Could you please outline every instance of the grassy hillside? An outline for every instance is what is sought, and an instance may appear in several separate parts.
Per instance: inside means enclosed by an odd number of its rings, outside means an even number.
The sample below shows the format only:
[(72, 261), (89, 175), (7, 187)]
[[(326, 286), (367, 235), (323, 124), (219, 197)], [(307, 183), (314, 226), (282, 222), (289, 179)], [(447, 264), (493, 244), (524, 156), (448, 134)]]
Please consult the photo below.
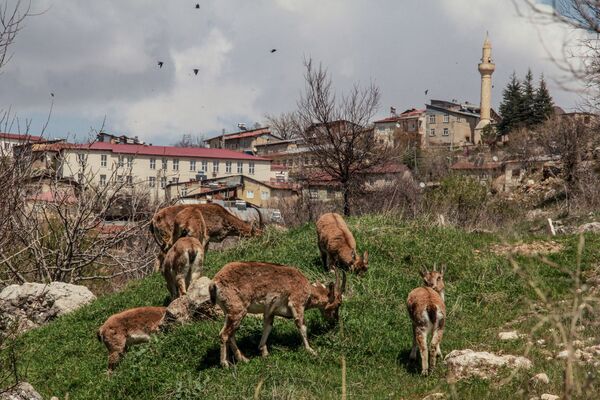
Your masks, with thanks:
[[(123, 292), (101, 298), (92, 304), (47, 326), (22, 336), (22, 373), (43, 395), (64, 397), (68, 392), (70, 399), (190, 399), (194, 398), (227, 399), (253, 398), (256, 386), (260, 384), (259, 399), (318, 399), (339, 398), (341, 390), (341, 356), (346, 358), (348, 399), (420, 399), (433, 391), (454, 392), (459, 399), (507, 398), (525, 388), (529, 376), (541, 371), (546, 371), (552, 380), (547, 392), (559, 394), (562, 380), (561, 365), (555, 361), (546, 361), (544, 352), (532, 351), (533, 370), (515, 376), (509, 383), (498, 385), (498, 381), (471, 380), (449, 387), (444, 378), (446, 371), (442, 362), (431, 377), (423, 378), (408, 360), (411, 343), (411, 330), (405, 307), (407, 292), (420, 283), (417, 270), (424, 265), (447, 263), (446, 288), (448, 319), (442, 349), (445, 354), (454, 349), (465, 348), (523, 354), (525, 342), (499, 343), (495, 338), (501, 326), (523, 314), (533, 293), (513, 272), (506, 259), (491, 252), (487, 248), (501, 239), (489, 234), (470, 234), (451, 228), (425, 228), (417, 224), (407, 225), (388, 217), (365, 217), (349, 221), (361, 250), (369, 250), (370, 271), (363, 277), (349, 277), (350, 293), (342, 308), (343, 329), (328, 326), (317, 310), (307, 312), (309, 339), (319, 356), (313, 358), (303, 350), (299, 334), (291, 321), (277, 319), (268, 343), (271, 354), (267, 359), (260, 359), (257, 348), (262, 330), (262, 320), (246, 317), (237, 333), (238, 344), (252, 362), (224, 370), (218, 364), (219, 350), (218, 335), (222, 321), (203, 322), (175, 328), (169, 333), (156, 335), (150, 343), (131, 348), (111, 379), (105, 375), (107, 352), (95, 337), (96, 328), (110, 315), (127, 308), (145, 305), (162, 305), (168, 293), (159, 274), (133, 283)], [(285, 233), (271, 231), (261, 238), (241, 243), (237, 248), (224, 252), (210, 252), (206, 264), (206, 272), (210, 277), (225, 263), (234, 260), (262, 260), (299, 266), (311, 279), (327, 281), (333, 278), (320, 267), (314, 226), (310, 225)], [(554, 300), (567, 295), (572, 283), (567, 275), (534, 260), (519, 260)], [(565, 250), (548, 257), (562, 266), (575, 265), (577, 237), (558, 238)], [(588, 236), (583, 258), (584, 268), (599, 261), (600, 237)], [(518, 328), (525, 329), (535, 321), (526, 320)]]

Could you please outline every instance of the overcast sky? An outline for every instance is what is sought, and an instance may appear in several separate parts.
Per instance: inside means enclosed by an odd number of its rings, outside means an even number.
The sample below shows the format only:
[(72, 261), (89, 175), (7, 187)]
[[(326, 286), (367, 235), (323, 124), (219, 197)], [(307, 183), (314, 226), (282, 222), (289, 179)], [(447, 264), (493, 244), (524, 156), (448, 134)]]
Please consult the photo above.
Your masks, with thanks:
[(14, 57), (0, 72), (0, 109), (11, 109), (21, 120), (32, 119), (32, 134), (44, 123), (54, 93), (54, 107), (46, 137), (86, 137), (91, 128), (99, 129), (106, 117), (105, 131), (134, 136), (155, 144), (172, 144), (185, 133), (210, 136), (222, 130), (235, 131), (238, 121), (250, 124), (264, 121), (264, 115), (293, 110), (303, 87), (303, 59), (309, 56), (329, 69), (336, 88), (342, 91), (355, 83), (374, 83), (380, 87), (382, 94), (379, 116), (386, 116), (391, 105), (399, 111), (413, 107), (421, 108), (431, 99), (440, 99), (479, 102), (480, 79), (477, 69), (485, 33), (489, 31), (496, 68), (493, 78), (493, 106), (498, 107), (504, 86), (513, 70), (522, 77), (530, 66), (536, 78), (543, 72), (547, 78), (556, 104), (568, 110), (577, 104), (577, 95), (560, 90), (552, 81), (562, 75), (548, 57), (548, 51), (559, 54), (565, 35), (564, 29), (556, 25), (534, 26), (529, 20), (519, 16), (510, 0), (251, 0), (202, 0), (197, 10), (195, 1), (122, 1), (32, 0), (32, 11), (45, 11), (42, 15), (29, 18), (10, 51)]

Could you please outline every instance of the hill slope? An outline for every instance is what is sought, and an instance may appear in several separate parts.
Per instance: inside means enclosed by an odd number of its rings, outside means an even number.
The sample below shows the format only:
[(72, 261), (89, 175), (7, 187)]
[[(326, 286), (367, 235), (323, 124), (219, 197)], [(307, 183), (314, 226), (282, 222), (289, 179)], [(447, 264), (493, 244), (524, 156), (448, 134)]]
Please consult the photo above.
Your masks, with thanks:
[[(407, 359), (412, 342), (410, 323), (405, 310), (406, 296), (411, 289), (420, 284), (418, 269), (424, 265), (447, 263), (446, 288), (448, 319), (441, 350), (446, 354), (453, 349), (467, 348), (524, 354), (525, 342), (498, 343), (496, 336), (502, 325), (523, 314), (533, 293), (513, 272), (506, 259), (487, 250), (500, 239), (490, 234), (470, 234), (450, 228), (430, 228), (404, 224), (389, 218), (375, 216), (349, 220), (360, 250), (369, 249), (370, 270), (364, 277), (349, 276), (350, 293), (342, 308), (343, 328), (327, 326), (318, 311), (307, 311), (308, 338), (319, 355), (313, 358), (303, 350), (299, 334), (291, 321), (277, 319), (268, 343), (271, 354), (267, 359), (260, 359), (257, 348), (262, 330), (262, 321), (247, 316), (237, 334), (238, 344), (252, 362), (225, 370), (218, 366), (219, 348), (218, 335), (222, 321), (203, 322), (175, 328), (168, 333), (156, 335), (150, 343), (131, 348), (111, 379), (105, 375), (107, 351), (96, 339), (95, 330), (109, 315), (127, 308), (148, 305), (162, 305), (168, 294), (161, 276), (155, 275), (132, 284), (123, 292), (101, 298), (92, 304), (45, 327), (28, 333), (22, 337), (21, 365), (24, 377), (44, 395), (64, 397), (68, 392), (70, 399), (121, 399), (190, 398), (230, 399), (253, 398), (256, 386), (260, 384), (259, 398), (290, 399), (339, 398), (341, 391), (341, 355), (347, 360), (347, 396), (354, 399), (387, 398), (420, 399), (432, 391), (455, 392), (460, 399), (505, 398), (524, 388), (529, 376), (523, 372), (501, 387), (493, 381), (471, 380), (449, 387), (445, 380), (445, 367), (441, 362), (432, 376), (424, 379)], [(312, 279), (327, 281), (333, 278), (320, 266), (314, 226), (309, 225), (286, 233), (271, 231), (261, 238), (243, 242), (232, 251), (208, 253), (205, 269), (210, 277), (226, 262), (237, 260), (270, 261), (298, 266)], [(534, 260), (519, 260), (554, 300), (566, 296), (572, 283), (568, 275)], [(554, 361), (546, 361), (543, 352), (534, 351), (530, 354), (535, 366), (530, 375), (544, 370), (550, 377), (549, 393), (560, 393), (562, 377), (561, 365)], [(564, 245), (564, 251), (548, 256), (562, 266), (575, 265), (577, 237), (565, 237), (557, 240)], [(598, 236), (588, 236), (583, 258), (584, 267), (600, 261)], [(520, 327), (526, 330), (534, 321), (524, 321)]]

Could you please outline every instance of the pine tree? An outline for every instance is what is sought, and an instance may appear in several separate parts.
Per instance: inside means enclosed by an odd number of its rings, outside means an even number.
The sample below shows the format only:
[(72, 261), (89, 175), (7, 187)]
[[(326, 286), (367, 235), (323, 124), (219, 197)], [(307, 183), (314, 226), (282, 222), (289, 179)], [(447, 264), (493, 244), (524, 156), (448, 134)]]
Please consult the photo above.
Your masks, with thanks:
[(534, 107), (536, 98), (535, 93), (536, 95), (533, 85), (533, 76), (530, 68), (527, 73), (523, 82), (522, 89), (522, 104), (521, 117), (520, 119), (525, 126), (530, 127), (535, 126), (538, 122), (535, 113)]
[(507, 85), (503, 92), (503, 100), (499, 108), (502, 119), (498, 125), (498, 132), (505, 135), (522, 124), (523, 102), (523, 95), (520, 83), (516, 76), (516, 73), (512, 73), (511, 80)]
[(536, 123), (541, 123), (550, 117), (554, 113), (553, 102), (552, 98), (547, 88), (544, 78), (542, 73), (539, 84), (535, 94), (534, 109), (534, 114), (536, 118)]

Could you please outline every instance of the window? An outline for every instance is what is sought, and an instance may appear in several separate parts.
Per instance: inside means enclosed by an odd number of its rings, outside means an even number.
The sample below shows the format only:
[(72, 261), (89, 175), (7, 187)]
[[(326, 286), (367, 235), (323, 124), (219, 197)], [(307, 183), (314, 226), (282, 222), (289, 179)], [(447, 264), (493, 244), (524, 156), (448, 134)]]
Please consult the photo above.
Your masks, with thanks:
[(196, 170), (196, 162), (195, 160), (191, 160), (190, 163), (190, 168), (189, 170), (193, 172), (194, 171)]
[(163, 158), (162, 161), (162, 170), (167, 170), (167, 166), (168, 162), (166, 158)]
[(187, 194), (187, 189), (188, 191), (187, 186), (186, 188), (185, 186), (181, 188), (181, 196), (186, 196)]
[(151, 158), (150, 161), (150, 169), (156, 169), (156, 160), (155, 158)]
[(84, 182), (84, 175), (83, 173), (79, 173), (78, 176), (78, 182), (81, 184), (85, 183)]
[(179, 169), (179, 160), (177, 159), (173, 159), (172, 162), (172, 167), (174, 171), (178, 171)]
[(430, 136), (435, 136), (435, 129), (433, 128), (431, 129), (430, 130)]
[(9, 142), (5, 142), (4, 144), (4, 148), (5, 150), (9, 150), (10, 148), (10, 144)]
[(126, 178), (126, 184), (128, 185), (132, 185), (133, 181), (132, 183), (132, 176), (130, 175), (129, 174)]
[(226, 161), (226, 167), (225, 172), (228, 174), (230, 174), (232, 169), (231, 170), (232, 165), (231, 161)]
[(436, 118), (435, 115), (429, 115), (429, 123), (434, 123), (436, 122)]
[(163, 190), (166, 186), (166, 177), (162, 176), (164, 177), (161, 177), (160, 182), (160, 186)]
[(444, 128), (443, 131), (443, 136), (449, 136), (449, 130), (448, 128)]
[(105, 186), (106, 184), (106, 175), (100, 175), (100, 186)]
[(249, 162), (249, 174), (254, 175), (255, 171), (255, 163), (253, 162)]
[(206, 173), (208, 169), (207, 165), (207, 161), (202, 161), (202, 171)]
[(119, 155), (118, 158), (118, 167), (121, 168), (124, 166), (124, 160), (123, 156)]
[(179, 179), (178, 177), (174, 177), (173, 179), (172, 177), (172, 183), (174, 184), (178, 184), (179, 180)]
[(449, 115), (447, 114), (446, 113), (443, 117), (443, 122), (445, 123), (449, 123)]
[(133, 157), (128, 157), (127, 160), (127, 168), (132, 168), (133, 166)]
[(86, 158), (85, 154), (80, 154), (82, 153), (78, 154), (77, 155), (78, 161), (80, 164), (84, 164), (86, 160)]
[(246, 197), (250, 199), (253, 199), (254, 197), (254, 191), (250, 190), (247, 190), (246, 193)]
[(123, 183), (124, 180), (123, 175), (118, 175), (117, 177), (117, 181), (119, 184)]
[(309, 191), (309, 195), (310, 199), (317, 199), (319, 198), (319, 194), (318, 189), (314, 188), (310, 188)]
[(237, 172), (238, 174), (242, 174), (243, 172), (243, 163), (241, 162), (237, 162)]
[(261, 199), (264, 200), (268, 200), (269, 198), (269, 192), (265, 191), (261, 191)]
[(213, 173), (218, 173), (219, 171), (219, 162), (217, 161), (213, 161)]
[(107, 155), (103, 155), (105, 154), (101, 155), (101, 167), (106, 167), (107, 165)]
[(328, 199), (332, 199), (335, 198), (335, 193), (334, 189), (330, 188), (328, 188), (327, 191), (327, 197)]
[(154, 188), (156, 184), (156, 177), (152, 177), (154, 176), (150, 177), (149, 176), (148, 183), (149, 187)]

